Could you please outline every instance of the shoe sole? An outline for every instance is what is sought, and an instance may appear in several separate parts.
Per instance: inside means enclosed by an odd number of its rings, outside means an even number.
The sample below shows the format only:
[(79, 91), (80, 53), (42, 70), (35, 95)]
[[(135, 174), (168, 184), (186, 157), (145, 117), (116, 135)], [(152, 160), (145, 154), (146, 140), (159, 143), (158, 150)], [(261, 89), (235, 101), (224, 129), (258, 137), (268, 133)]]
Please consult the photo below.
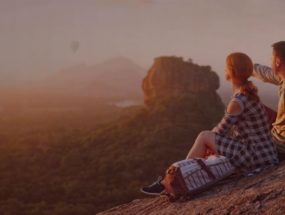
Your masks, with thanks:
[(140, 188), (140, 192), (141, 192), (147, 195), (155, 196), (159, 196), (162, 194), (160, 193), (153, 193), (147, 192), (141, 189)]

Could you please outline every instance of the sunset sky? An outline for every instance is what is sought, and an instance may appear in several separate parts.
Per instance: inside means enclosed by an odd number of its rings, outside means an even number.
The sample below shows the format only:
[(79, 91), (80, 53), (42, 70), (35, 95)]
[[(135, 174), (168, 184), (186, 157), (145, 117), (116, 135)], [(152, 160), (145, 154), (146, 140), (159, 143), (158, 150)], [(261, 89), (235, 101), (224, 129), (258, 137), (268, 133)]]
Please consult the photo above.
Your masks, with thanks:
[(0, 56), (0, 73), (1, 83), (13, 80), (28, 80), (34, 77), (40, 77), (73, 65), (84, 63), (89, 64), (95, 64), (113, 57), (122, 56), (128, 57), (143, 67), (147, 69), (151, 66), (154, 57), (162, 55), (173, 55), (180, 56), (186, 59), (191, 58), (197, 63), (210, 65), (223, 77), (225, 56), (231, 51), (241, 51), (250, 55), (255, 62), (270, 64), (271, 52), (271, 43), (281, 40), (285, 40), (285, 15), (284, 11), (285, 1), (281, 0), (244, 0), (240, 1), (232, 0), (0, 0), (0, 45), (1, 49)]

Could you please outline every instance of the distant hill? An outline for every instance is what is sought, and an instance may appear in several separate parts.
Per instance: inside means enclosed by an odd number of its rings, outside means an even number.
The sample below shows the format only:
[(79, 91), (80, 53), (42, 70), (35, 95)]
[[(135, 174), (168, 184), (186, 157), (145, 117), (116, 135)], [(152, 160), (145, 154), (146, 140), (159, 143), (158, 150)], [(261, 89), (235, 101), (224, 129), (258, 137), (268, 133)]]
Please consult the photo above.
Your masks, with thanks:
[(105, 104), (116, 104), (117, 102), (142, 103), (143, 99), (143, 94), (141, 85), (143, 76), (147, 71), (131, 60), (123, 57), (118, 57), (116, 58), (110, 59), (98, 64), (90, 65), (81, 64), (70, 67), (57, 72), (42, 80), (30, 82), (26, 84), (21, 84), (10, 87), (9, 86), (5, 87), (1, 86), (0, 95), (2, 99), (0, 105), (4, 107), (5, 110), (9, 109), (13, 109), (17, 110), (32, 106), (41, 107), (69, 107), (96, 106), (100, 103)]
[(141, 83), (143, 76), (142, 76), (146, 71), (141, 67), (128, 58), (122, 57), (118, 57), (103, 62), (99, 64), (89, 65), (81, 64), (67, 68), (56, 73), (39, 84), (46, 90), (51, 89), (55, 92), (64, 93), (71, 95), (80, 95), (95, 98), (125, 99), (136, 98), (141, 98), (142, 96)]

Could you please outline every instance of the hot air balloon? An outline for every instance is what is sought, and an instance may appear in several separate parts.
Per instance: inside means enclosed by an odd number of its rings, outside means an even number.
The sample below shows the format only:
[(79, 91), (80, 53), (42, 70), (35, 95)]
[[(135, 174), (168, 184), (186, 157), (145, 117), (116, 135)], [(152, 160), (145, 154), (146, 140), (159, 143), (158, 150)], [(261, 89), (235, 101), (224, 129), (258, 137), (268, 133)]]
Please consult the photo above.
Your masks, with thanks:
[(80, 42), (78, 41), (72, 41), (70, 45), (70, 47), (73, 53), (76, 53), (78, 50), (80, 46)]

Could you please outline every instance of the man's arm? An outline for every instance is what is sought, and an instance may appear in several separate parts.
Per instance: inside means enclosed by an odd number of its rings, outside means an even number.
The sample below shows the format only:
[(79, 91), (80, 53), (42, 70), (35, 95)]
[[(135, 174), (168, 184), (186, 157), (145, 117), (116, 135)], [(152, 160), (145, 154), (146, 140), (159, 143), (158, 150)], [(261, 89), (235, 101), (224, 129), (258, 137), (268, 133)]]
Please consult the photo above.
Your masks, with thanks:
[(281, 80), (274, 72), (270, 67), (258, 64), (254, 64), (253, 76), (256, 78), (261, 80), (265, 82), (271, 83), (277, 85), (279, 85), (281, 82)]

